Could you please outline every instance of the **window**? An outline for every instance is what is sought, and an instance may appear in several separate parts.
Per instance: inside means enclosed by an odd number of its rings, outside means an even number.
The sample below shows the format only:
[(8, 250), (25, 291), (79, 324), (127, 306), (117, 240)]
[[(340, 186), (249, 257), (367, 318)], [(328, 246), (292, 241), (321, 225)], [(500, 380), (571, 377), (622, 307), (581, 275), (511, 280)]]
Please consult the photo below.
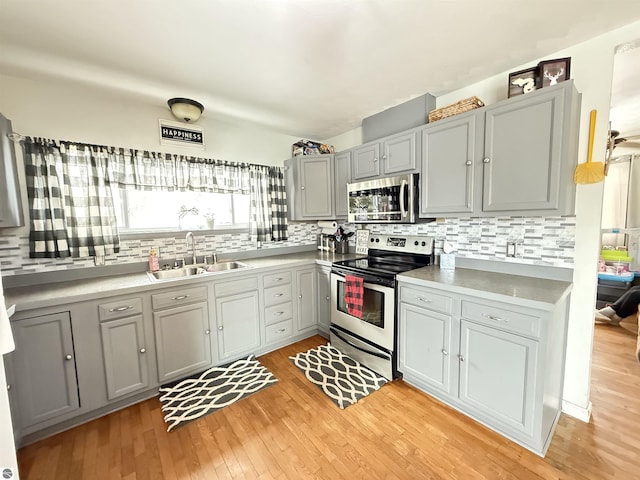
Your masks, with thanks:
[(129, 190), (115, 188), (113, 197), (119, 229), (121, 233), (131, 233), (143, 231), (162, 231), (243, 228), (249, 228), (250, 212), (249, 194), (213, 193), (185, 191), (151, 191)]

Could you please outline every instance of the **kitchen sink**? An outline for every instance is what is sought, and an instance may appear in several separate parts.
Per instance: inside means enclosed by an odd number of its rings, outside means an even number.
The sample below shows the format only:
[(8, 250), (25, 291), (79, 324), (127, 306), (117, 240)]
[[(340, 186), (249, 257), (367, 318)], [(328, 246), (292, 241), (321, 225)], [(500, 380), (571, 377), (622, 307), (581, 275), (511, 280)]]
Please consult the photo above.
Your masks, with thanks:
[(161, 270), (154, 272), (146, 272), (152, 281), (157, 281), (193, 277), (191, 276), (218, 274), (224, 272), (232, 271), (240, 269), (249, 268), (249, 265), (236, 261), (224, 261), (209, 265), (202, 264), (194, 265), (189, 265), (184, 267)]

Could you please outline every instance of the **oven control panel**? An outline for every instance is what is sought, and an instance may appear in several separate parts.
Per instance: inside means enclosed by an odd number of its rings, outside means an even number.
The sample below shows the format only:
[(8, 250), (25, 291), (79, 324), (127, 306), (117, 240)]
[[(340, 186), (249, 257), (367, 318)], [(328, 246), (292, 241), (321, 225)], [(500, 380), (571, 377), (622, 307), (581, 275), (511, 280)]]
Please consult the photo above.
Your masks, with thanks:
[(434, 247), (434, 238), (428, 236), (380, 235), (370, 235), (369, 240), (369, 248), (374, 249), (412, 253), (426, 254), (429, 255), (433, 253)]

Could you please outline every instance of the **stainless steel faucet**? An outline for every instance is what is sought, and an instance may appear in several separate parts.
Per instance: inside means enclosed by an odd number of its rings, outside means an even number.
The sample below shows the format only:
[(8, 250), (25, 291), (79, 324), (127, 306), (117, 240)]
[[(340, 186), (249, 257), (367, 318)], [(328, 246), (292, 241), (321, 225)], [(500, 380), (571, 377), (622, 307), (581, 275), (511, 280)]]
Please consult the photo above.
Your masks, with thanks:
[(196, 250), (195, 240), (192, 232), (187, 232), (186, 237), (186, 243), (187, 249), (189, 246), (189, 239), (191, 239), (192, 252), (193, 262), (194, 266), (197, 263)]

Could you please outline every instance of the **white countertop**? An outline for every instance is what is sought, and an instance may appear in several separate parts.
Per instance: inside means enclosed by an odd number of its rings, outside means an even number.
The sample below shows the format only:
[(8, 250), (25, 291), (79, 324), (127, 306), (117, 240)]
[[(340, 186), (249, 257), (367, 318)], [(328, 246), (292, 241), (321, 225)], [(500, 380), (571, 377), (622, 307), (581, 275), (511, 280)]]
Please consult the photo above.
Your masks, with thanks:
[(47, 307), (75, 302), (102, 298), (136, 292), (170, 288), (180, 288), (198, 283), (219, 280), (223, 277), (227, 279), (242, 275), (249, 274), (255, 269), (270, 269), (279, 267), (294, 268), (300, 266), (311, 265), (316, 263), (329, 266), (335, 261), (357, 257), (355, 254), (338, 254), (315, 250), (303, 252), (269, 256), (240, 260), (250, 267), (241, 269), (212, 274), (200, 275), (155, 281), (150, 279), (146, 272), (133, 273), (59, 282), (29, 286), (8, 288), (4, 292), (7, 304), (12, 304), (15, 311), (21, 311)]
[(479, 290), (485, 298), (498, 301), (507, 301), (517, 298), (523, 305), (548, 310), (561, 301), (570, 293), (572, 286), (571, 282), (502, 273), (489, 272), (464, 268), (456, 268), (452, 270), (441, 269), (437, 266), (429, 266), (407, 272), (397, 276), (398, 281), (420, 286), (444, 289), (453, 293), (477, 295)]

